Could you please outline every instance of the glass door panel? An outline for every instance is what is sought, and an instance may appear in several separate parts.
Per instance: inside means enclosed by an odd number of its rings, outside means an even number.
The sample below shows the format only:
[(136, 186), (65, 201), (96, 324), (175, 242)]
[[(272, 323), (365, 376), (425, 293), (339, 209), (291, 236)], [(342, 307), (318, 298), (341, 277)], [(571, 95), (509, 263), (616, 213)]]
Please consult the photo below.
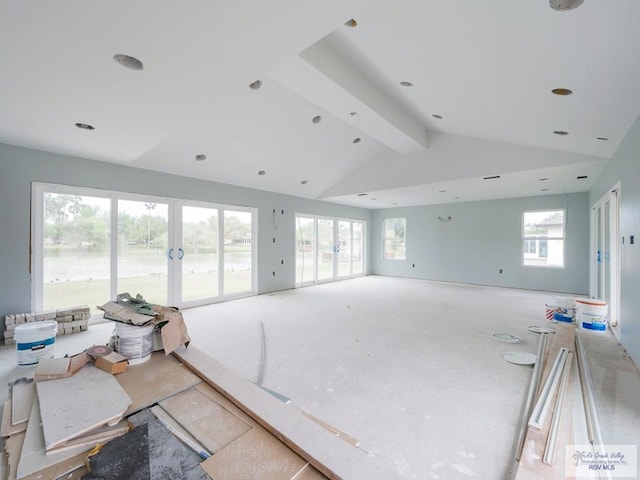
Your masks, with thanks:
[(334, 276), (334, 223), (333, 219), (319, 218), (317, 220), (317, 280), (323, 280), (332, 279)]
[(110, 300), (110, 222), (111, 200), (106, 198), (61, 193), (43, 192), (43, 233), (42, 308), (53, 309), (65, 306), (89, 304), (92, 313), (99, 313), (95, 305), (101, 305)]
[(224, 287), (223, 291), (224, 295), (251, 291), (253, 287), (253, 276), (252, 269), (253, 265), (252, 252), (252, 212), (242, 211), (224, 210)]
[(364, 265), (363, 258), (364, 247), (363, 222), (353, 222), (352, 227), (352, 275), (359, 275), (363, 274)]
[(150, 303), (167, 304), (168, 284), (168, 263), (166, 254), (168, 247), (168, 204), (159, 203), (124, 200), (118, 200), (118, 210), (117, 293), (127, 292), (134, 296), (139, 293)]
[(338, 252), (338, 277), (351, 276), (351, 258), (352, 238), (351, 227), (352, 223), (349, 221), (338, 221), (338, 240), (337, 238)]
[(314, 278), (315, 257), (314, 253), (315, 239), (315, 223), (313, 218), (297, 216), (296, 221), (296, 278), (295, 280), (296, 284), (301, 284), (313, 282)]
[(219, 293), (218, 244), (218, 231), (219, 213), (217, 208), (182, 206), (182, 241), (177, 253), (172, 254), (179, 260), (181, 280), (181, 302), (188, 302), (217, 297)]

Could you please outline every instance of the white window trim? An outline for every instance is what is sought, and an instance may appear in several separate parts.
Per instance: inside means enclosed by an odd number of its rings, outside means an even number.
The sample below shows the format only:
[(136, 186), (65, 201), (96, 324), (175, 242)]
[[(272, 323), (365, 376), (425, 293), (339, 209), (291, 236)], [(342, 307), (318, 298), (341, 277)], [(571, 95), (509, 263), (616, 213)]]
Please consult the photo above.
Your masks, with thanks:
[[(520, 245), (521, 265), (526, 268), (558, 269), (562, 269), (566, 268), (566, 236), (567, 214), (566, 208), (549, 208), (551, 209), (529, 210), (523, 211), (521, 217), (521, 240)], [(562, 240), (562, 265), (527, 265), (525, 261), (523, 245), (524, 245), (524, 240), (537, 240), (537, 247), (539, 247), (539, 240)], [(562, 237), (527, 236), (525, 236), (525, 223), (524, 219), (526, 213), (534, 213), (555, 212), (558, 211), (563, 211), (563, 222)]]

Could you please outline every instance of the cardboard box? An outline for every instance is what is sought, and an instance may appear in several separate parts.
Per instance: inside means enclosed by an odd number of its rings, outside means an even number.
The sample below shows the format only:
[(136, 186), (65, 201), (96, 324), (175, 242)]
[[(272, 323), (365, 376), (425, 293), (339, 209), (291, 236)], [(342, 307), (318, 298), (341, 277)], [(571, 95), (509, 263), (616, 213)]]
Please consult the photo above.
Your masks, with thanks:
[(116, 352), (111, 352), (110, 354), (96, 358), (95, 362), (95, 366), (113, 375), (126, 371), (128, 362), (128, 359), (122, 355)]

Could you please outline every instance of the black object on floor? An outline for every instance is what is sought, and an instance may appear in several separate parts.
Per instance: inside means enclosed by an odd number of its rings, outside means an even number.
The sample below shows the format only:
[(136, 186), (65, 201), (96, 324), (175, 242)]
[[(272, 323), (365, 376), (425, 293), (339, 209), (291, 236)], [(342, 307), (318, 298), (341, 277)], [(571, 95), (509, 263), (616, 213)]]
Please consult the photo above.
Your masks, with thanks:
[[(127, 418), (136, 427), (133, 431), (108, 443), (99, 454), (91, 458), (90, 462), (92, 471), (88, 476), (83, 477), (83, 480), (208, 480), (208, 476), (199, 465), (202, 459), (198, 454), (187, 447), (174, 436), (155, 416), (149, 409), (145, 409)], [(126, 464), (131, 470), (124, 470), (124, 476), (119, 476), (121, 471), (118, 467), (125, 464), (125, 459), (132, 456), (132, 460), (126, 460)], [(101, 469), (94, 469), (94, 458), (100, 463)], [(103, 461), (97, 459), (106, 453), (106, 465), (102, 465)], [(139, 431), (136, 436), (131, 436)], [(112, 445), (120, 440), (118, 444)]]

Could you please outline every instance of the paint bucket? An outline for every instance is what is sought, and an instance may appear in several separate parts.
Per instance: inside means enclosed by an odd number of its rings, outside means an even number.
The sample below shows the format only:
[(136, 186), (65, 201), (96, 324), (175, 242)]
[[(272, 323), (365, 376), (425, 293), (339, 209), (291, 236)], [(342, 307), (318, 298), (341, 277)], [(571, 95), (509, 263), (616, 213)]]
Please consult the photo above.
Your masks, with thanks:
[(566, 323), (573, 323), (575, 320), (575, 299), (568, 297), (554, 297), (550, 303), (545, 305), (545, 318), (550, 321)]
[(54, 356), (55, 342), (58, 326), (57, 321), (41, 321), (17, 325), (14, 330), (14, 339), (16, 343), (18, 362), (18, 366), (28, 366), (37, 365), (42, 358), (51, 358)]
[(594, 299), (576, 299), (576, 317), (579, 328), (587, 330), (598, 331), (605, 331), (607, 327), (608, 306), (607, 302)]
[(154, 326), (137, 326), (116, 322), (115, 349), (116, 351), (127, 358), (130, 365), (134, 365), (142, 363), (150, 359), (152, 348), (152, 337)]

